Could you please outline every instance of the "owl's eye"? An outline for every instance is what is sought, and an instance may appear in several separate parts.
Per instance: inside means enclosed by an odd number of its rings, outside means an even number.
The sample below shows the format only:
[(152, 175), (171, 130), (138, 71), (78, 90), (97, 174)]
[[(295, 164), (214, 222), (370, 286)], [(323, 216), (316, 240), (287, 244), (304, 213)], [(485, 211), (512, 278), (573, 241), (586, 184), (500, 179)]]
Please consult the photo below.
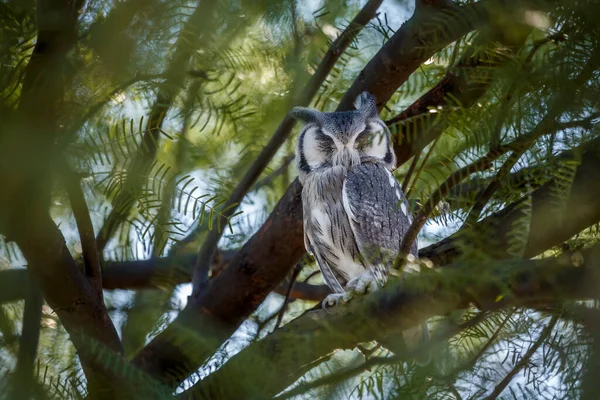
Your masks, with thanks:
[(358, 135), (355, 141), (355, 148), (361, 150), (363, 149), (370, 144), (373, 139), (373, 138), (370, 131), (369, 130), (365, 130)]
[(317, 137), (317, 139), (318, 145), (320, 150), (329, 152), (334, 150), (335, 148), (335, 144), (332, 138), (326, 135), (322, 134)]

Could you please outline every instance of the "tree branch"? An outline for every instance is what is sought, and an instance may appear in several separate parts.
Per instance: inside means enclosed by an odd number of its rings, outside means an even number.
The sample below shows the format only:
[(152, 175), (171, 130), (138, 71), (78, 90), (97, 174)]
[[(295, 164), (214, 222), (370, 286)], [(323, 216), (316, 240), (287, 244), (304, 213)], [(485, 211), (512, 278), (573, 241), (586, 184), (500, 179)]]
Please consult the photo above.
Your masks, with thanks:
[[(600, 245), (585, 252), (585, 267), (563, 266), (558, 258), (541, 260), (504, 260), (481, 265), (471, 263), (455, 264), (436, 272), (422, 273), (403, 282), (390, 283), (380, 291), (356, 299), (346, 305), (333, 310), (320, 310), (309, 313), (295, 320), (239, 353), (217, 371), (199, 383), (182, 398), (238, 398), (252, 393), (258, 387), (263, 396), (275, 395), (298, 379), (303, 366), (337, 349), (353, 348), (358, 343), (370, 341), (384, 334), (393, 334), (414, 326), (433, 316), (445, 315), (457, 309), (466, 308), (473, 303), (483, 310), (493, 310), (517, 306), (530, 306), (554, 302), (560, 299), (590, 299), (597, 295), (596, 287), (600, 282)], [(247, 370), (247, 365), (253, 365), (255, 373)], [(496, 301), (501, 294), (502, 300)]]
[(378, 109), (382, 108), (396, 91), (420, 65), (438, 51), (468, 33), (486, 24), (493, 13), (504, 12), (508, 9), (503, 1), (491, 0), (483, 0), (479, 2), (458, 6), (436, 5), (431, 7), (425, 12), (416, 12), (410, 19), (401, 26), (364, 68), (340, 102), (338, 111), (349, 110), (359, 94), (365, 90), (369, 90), (377, 100)]
[(81, 187), (80, 180), (76, 173), (72, 171), (64, 159), (61, 159), (61, 172), (63, 183), (68, 194), (78, 231), (82, 248), (85, 275), (87, 276), (100, 300), (103, 301), (102, 284), (102, 272), (95, 239), (93, 227), (88, 207)]
[(438, 117), (438, 113), (432, 114), (429, 109), (442, 107), (442, 109), (459, 104), (464, 108), (469, 108), (485, 93), (492, 81), (492, 76), (496, 67), (503, 65), (509, 57), (497, 55), (493, 57), (488, 56), (499, 51), (486, 52), (481, 50), (482, 46), (498, 46), (494, 39), (502, 29), (512, 29), (520, 34), (513, 36), (510, 40), (503, 38), (501, 44), (514, 52), (524, 43), (530, 30), (512, 27), (503, 27), (489, 28), (475, 39), (473, 49), (469, 49), (461, 58), (457, 65), (435, 86), (400, 114), (386, 122), (394, 135), (394, 149), (397, 156), (398, 165), (401, 165), (420, 152), (430, 143), (437, 139), (446, 128), (447, 124), (442, 118)]
[[(353, 367), (331, 375), (322, 377), (310, 382), (301, 384), (280, 396), (275, 397), (278, 400), (284, 400), (304, 393), (315, 388), (346, 380), (374, 367), (381, 365), (391, 365), (400, 363), (411, 358), (417, 357), (419, 352), (428, 351), (422, 346), (414, 350), (406, 353), (408, 354), (395, 354), (390, 357), (373, 357), (368, 359), (359, 366)], [(463, 331), (482, 322), (487, 313), (481, 312), (471, 319), (461, 324), (451, 326), (438, 333), (427, 342), (426, 347), (433, 348), (438, 344), (444, 342)], [(186, 393), (183, 397), (187, 396)]]
[[(149, 289), (158, 289), (191, 282), (191, 276), (196, 257), (196, 253), (186, 255), (174, 255), (166, 257), (134, 261), (106, 261), (102, 270), (102, 282), (104, 290), (124, 289), (128, 290)], [(26, 268), (12, 268), (0, 271), (0, 304), (24, 299), (29, 293), (29, 274)], [(325, 285), (310, 284), (305, 282), (296, 282), (290, 294), (290, 298), (311, 301), (322, 301), (330, 292), (329, 288)], [(234, 257), (235, 251), (219, 251), (211, 268), (217, 276), (216, 272), (224, 269)], [(284, 296), (289, 286), (284, 280), (273, 291)]]
[(294, 270), (291, 278), (289, 284), (289, 286), (284, 297), (284, 301), (278, 314), (277, 320), (274, 329), (275, 330), (279, 328), (281, 324), (286, 310), (288, 305), (291, 293), (296, 283), (297, 278), (303, 267), (303, 264), (297, 264)]

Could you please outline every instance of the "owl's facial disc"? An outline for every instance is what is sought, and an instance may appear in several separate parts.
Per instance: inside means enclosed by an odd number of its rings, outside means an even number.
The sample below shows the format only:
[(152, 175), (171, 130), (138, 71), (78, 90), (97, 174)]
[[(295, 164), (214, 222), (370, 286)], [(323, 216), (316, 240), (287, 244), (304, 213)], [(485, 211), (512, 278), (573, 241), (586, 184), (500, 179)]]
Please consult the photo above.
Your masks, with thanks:
[(332, 137), (323, 133), (321, 129), (316, 124), (311, 124), (304, 129), (300, 135), (297, 148), (297, 160), (299, 169), (304, 173), (308, 173), (315, 169), (322, 167), (330, 166), (332, 161), (333, 154), (337, 147)]
[(354, 145), (361, 155), (379, 160), (384, 162), (390, 169), (394, 169), (396, 160), (391, 141), (389, 131), (382, 121), (374, 119), (368, 122), (366, 129), (354, 137)]

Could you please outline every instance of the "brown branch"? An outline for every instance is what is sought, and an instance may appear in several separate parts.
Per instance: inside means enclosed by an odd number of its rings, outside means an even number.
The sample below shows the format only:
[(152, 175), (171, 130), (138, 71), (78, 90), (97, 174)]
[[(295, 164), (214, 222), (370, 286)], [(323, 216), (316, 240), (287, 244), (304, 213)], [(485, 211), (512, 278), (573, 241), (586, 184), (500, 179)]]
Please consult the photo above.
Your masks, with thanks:
[[(508, 56), (500, 55), (496, 48), (499, 44), (493, 40), (503, 27), (488, 30), (476, 38), (474, 43), (461, 58), (458, 63), (439, 83), (426, 93), (400, 114), (386, 122), (394, 134), (394, 149), (400, 166), (416, 154), (420, 152), (430, 143), (439, 138), (447, 126), (447, 122), (439, 113), (431, 114), (430, 108), (439, 108), (446, 109), (459, 105), (463, 108), (467, 108), (473, 105), (486, 91), (491, 83), (494, 71), (508, 60)], [(512, 29), (520, 34), (512, 36), (508, 43), (506, 37), (500, 42), (505, 52), (507, 47), (514, 53), (526, 41), (529, 29), (503, 28)], [(481, 46), (494, 47), (494, 51), (482, 51)]]
[[(337, 349), (354, 348), (357, 343), (368, 342), (383, 334), (393, 334), (414, 326), (431, 317), (441, 315), (476, 304), (483, 310), (493, 310), (518, 306), (529, 306), (554, 302), (558, 299), (590, 299), (598, 294), (596, 288), (600, 281), (600, 246), (596, 246), (585, 253), (586, 267), (563, 266), (557, 259), (535, 260), (505, 260), (478, 265), (468, 262), (451, 266), (437, 272), (423, 273), (408, 280), (387, 285), (382, 290), (355, 300), (335, 310), (320, 310), (309, 313), (295, 320), (239, 353), (217, 371), (198, 384), (182, 398), (238, 398), (251, 395), (255, 389), (264, 396), (275, 395), (297, 380), (302, 367)], [(252, 365), (254, 373), (248, 370), (247, 365)], [(497, 301), (498, 295), (503, 295), (503, 301)]]
[[(308, 105), (339, 59), (361, 30), (374, 16), (383, 0), (369, 0), (348, 26), (329, 48), (315, 72), (306, 85), (304, 89), (294, 101), (294, 106), (304, 106)], [(224, 212), (215, 218), (230, 218), (236, 211), (238, 206), (281, 146), (290, 134), (295, 122), (289, 114), (285, 116), (273, 135), (252, 164), (248, 169), (223, 206)], [(193, 279), (193, 298), (198, 298), (208, 285), (208, 270), (218, 243), (222, 235), (223, 230), (214, 229), (208, 233), (199, 251)]]
[(267, 176), (257, 182), (252, 189), (254, 191), (260, 190), (264, 187), (270, 186), (274, 180), (278, 177), (282, 175), (288, 170), (290, 165), (295, 159), (295, 155), (293, 154), (287, 156), (279, 167)]
[(94, 340), (109, 350), (121, 355), (123, 351), (119, 338), (106, 309), (91, 284), (73, 259), (67, 248), (63, 235), (46, 212), (33, 213), (30, 209), (31, 216), (22, 223), (24, 228), (15, 233), (15, 239), (28, 262), (28, 270), (41, 288), (50, 307), (55, 311), (71, 338), (77, 350), (89, 383), (88, 389), (94, 396), (111, 395), (113, 388), (108, 382), (114, 382), (115, 378), (110, 376), (90, 346), (90, 340)]
[(287, 289), (281, 309), (278, 315), (274, 330), (278, 329), (282, 322), (287, 306), (289, 302), (291, 293), (296, 282), (297, 278), (303, 267), (299, 262), (294, 269), (292, 276), (290, 280), (288, 289)]
[[(191, 276), (196, 257), (196, 253), (186, 255), (174, 255), (166, 257), (135, 261), (111, 261), (105, 262), (102, 271), (102, 282), (104, 290), (125, 289), (129, 290), (150, 289), (158, 289), (191, 282)], [(26, 297), (29, 292), (29, 274), (27, 269), (16, 268), (0, 271), (0, 304), (20, 300)], [(290, 298), (309, 301), (321, 301), (331, 292), (326, 285), (310, 284), (306, 282), (296, 282), (290, 294)], [(214, 261), (212, 267), (214, 278), (219, 275), (216, 272), (224, 269), (235, 255), (235, 251), (220, 251)], [(282, 281), (273, 291), (281, 295), (285, 295), (289, 285)]]
[(68, 194), (78, 231), (82, 248), (85, 275), (87, 276), (100, 300), (103, 301), (102, 284), (102, 272), (95, 239), (93, 227), (88, 207), (83, 193), (78, 175), (67, 165), (66, 160), (63, 159), (60, 168), (63, 183)]
[(396, 91), (420, 65), (438, 51), (468, 33), (486, 24), (492, 14), (506, 9), (503, 2), (494, 0), (483, 0), (479, 2), (460, 6), (432, 7), (425, 12), (417, 12), (406, 22), (396, 32), (384, 45), (380, 51), (370, 60), (341, 100), (337, 111), (349, 110), (359, 94), (368, 89), (377, 100), (378, 109), (382, 108)]
[(553, 316), (548, 324), (541, 333), (538, 338), (519, 361), (504, 378), (484, 400), (495, 400), (510, 383), (515, 376), (524, 368), (525, 368), (539, 347), (547, 340), (559, 319), (559, 316)]
[[(423, 152), (419, 152), (419, 153), (415, 155), (404, 178), (404, 180), (402, 184), (402, 192), (405, 193), (407, 198), (411, 198), (409, 196), (408, 189), (410, 181), (422, 153)], [(429, 154), (430, 154), (433, 147), (432, 147), (426, 156), (426, 159)], [(415, 183), (418, 178), (418, 176), (415, 177)], [(423, 166), (425, 162), (424, 162), (420, 165)]]

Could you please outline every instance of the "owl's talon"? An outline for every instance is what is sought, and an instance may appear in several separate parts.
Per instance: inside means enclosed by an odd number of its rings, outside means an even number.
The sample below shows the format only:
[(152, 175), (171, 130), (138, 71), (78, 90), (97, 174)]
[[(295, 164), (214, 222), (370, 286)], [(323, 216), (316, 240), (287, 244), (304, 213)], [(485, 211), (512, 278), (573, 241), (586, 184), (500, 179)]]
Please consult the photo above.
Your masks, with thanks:
[(346, 286), (346, 289), (350, 292), (361, 294), (365, 294), (373, 292), (377, 290), (380, 286), (376, 278), (369, 272), (366, 272), (350, 280)]
[(323, 301), (322, 304), (322, 308), (325, 309), (331, 308), (336, 306), (339, 304), (343, 304), (347, 301), (344, 301), (344, 297), (346, 296), (346, 293), (336, 293), (328, 295)]

